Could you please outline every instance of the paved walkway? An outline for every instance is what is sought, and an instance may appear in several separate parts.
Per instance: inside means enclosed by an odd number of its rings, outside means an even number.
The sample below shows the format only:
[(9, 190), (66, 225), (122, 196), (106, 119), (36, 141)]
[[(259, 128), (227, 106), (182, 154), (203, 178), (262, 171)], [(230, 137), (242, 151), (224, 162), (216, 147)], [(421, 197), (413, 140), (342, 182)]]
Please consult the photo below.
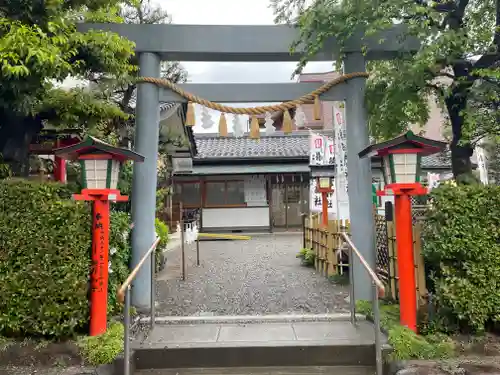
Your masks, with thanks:
[(134, 347), (145, 348), (173, 346), (178, 347), (225, 347), (233, 345), (242, 346), (253, 346), (260, 345), (269, 347), (278, 346), (291, 346), (299, 344), (306, 345), (319, 345), (336, 344), (353, 345), (374, 344), (374, 329), (372, 324), (364, 320), (359, 321), (355, 328), (348, 319), (317, 322), (291, 322), (269, 323), (225, 324), (210, 323), (190, 325), (184, 325), (158, 324), (144, 341), (134, 343)]
[(282, 314), (322, 314), (348, 311), (347, 288), (334, 285), (310, 268), (303, 267), (295, 256), (302, 246), (301, 234), (281, 234), (256, 236), (248, 241), (200, 241), (200, 267), (196, 266), (196, 244), (186, 245), (186, 281), (181, 281), (181, 252), (180, 248), (167, 252), (167, 267), (158, 277), (157, 296), (158, 314), (174, 316), (247, 315)]

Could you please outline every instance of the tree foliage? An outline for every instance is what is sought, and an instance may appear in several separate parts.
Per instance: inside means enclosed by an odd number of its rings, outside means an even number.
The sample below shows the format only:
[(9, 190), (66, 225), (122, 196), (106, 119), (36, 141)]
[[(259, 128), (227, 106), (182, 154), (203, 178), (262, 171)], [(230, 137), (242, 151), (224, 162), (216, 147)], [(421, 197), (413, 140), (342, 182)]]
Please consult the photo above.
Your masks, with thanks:
[(104, 100), (91, 91), (78, 89), (67, 92), (62, 90), (59, 84), (68, 77), (86, 77), (91, 74), (95, 75), (119, 77), (130, 74), (136, 67), (129, 62), (133, 54), (133, 44), (113, 33), (97, 31), (77, 32), (76, 24), (81, 21), (120, 22), (119, 12), (120, 8), (117, 0), (16, 0), (0, 2), (0, 99), (0, 151), (5, 161), (11, 164), (15, 173), (26, 173), (28, 149), (32, 137), (48, 123), (63, 123), (67, 126), (90, 126), (98, 124), (110, 118), (127, 118), (126, 114), (112, 102)]
[[(87, 78), (94, 84), (93, 89), (101, 95), (109, 98), (125, 113), (130, 116), (127, 118), (117, 118), (109, 123), (106, 129), (108, 135), (111, 133), (120, 133), (122, 137), (130, 140), (134, 138), (134, 121), (133, 116), (135, 111), (136, 93), (136, 87), (135, 80), (137, 76), (138, 69), (124, 76), (118, 77), (104, 77), (99, 74), (92, 75)], [(134, 24), (163, 24), (171, 22), (171, 16), (163, 9), (159, 5), (155, 4), (150, 0), (136, 0), (123, 3), (120, 11), (120, 15), (125, 23)], [(171, 62), (161, 62), (161, 77), (169, 80), (173, 82), (185, 82), (187, 76), (187, 72), (178, 61)]]
[(474, 143), (483, 137), (500, 134), (500, 28), (500, 2), (495, 0), (315, 0), (311, 2), (303, 0), (271, 0), (276, 14), (276, 21), (297, 23), (300, 28), (300, 37), (295, 47), (301, 42), (306, 52), (296, 71), (300, 72), (310, 58), (319, 51), (327, 39), (336, 37), (341, 47), (352, 34), (361, 30), (367, 37), (398, 24), (405, 24), (408, 34), (418, 37), (422, 44), (415, 54), (401, 54), (394, 60), (368, 62), (368, 70), (372, 73), (368, 82), (367, 97), (370, 131), (378, 138), (387, 138), (403, 131), (413, 124), (425, 124), (429, 117), (429, 100), (437, 100), (445, 114), (451, 130), (451, 146), (453, 171), (456, 177), (471, 175), (471, 157)]

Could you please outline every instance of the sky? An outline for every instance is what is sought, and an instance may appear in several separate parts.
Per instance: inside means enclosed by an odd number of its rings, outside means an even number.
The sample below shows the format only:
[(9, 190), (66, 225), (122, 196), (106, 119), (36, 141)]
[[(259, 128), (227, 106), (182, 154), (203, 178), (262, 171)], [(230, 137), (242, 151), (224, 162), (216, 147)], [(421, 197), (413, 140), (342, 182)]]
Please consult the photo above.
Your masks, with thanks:
[[(273, 25), (273, 12), (269, 5), (271, 0), (151, 0), (171, 14), (173, 24), (224, 25)], [(188, 82), (203, 83), (269, 83), (290, 82), (296, 63), (292, 62), (253, 63), (235, 62), (180, 62), (188, 72)], [(217, 132), (219, 113), (210, 111), (215, 126), (211, 129), (202, 129), (200, 120), (201, 116), (201, 108), (196, 105), (196, 114), (197, 124), (194, 128), (195, 132)], [(310, 62), (303, 72), (326, 72), (332, 70), (332, 62)], [(233, 106), (248, 107), (256, 105), (251, 103), (232, 103)], [(232, 127), (232, 116), (227, 115), (229, 132)], [(64, 86), (71, 86), (75, 83), (67, 81)], [(258, 103), (262, 106), (266, 103)], [(244, 116), (246, 122), (248, 117)]]
[[(273, 25), (273, 11), (269, 6), (270, 0), (156, 0), (157, 4), (171, 14), (173, 24), (248, 25)], [(269, 83), (290, 82), (292, 72), (296, 66), (295, 62), (252, 63), (236, 62), (182, 62), (188, 73), (188, 82), (205, 83)], [(210, 110), (215, 127), (207, 130), (200, 127), (201, 108), (197, 105), (195, 132), (217, 132), (219, 114)], [(326, 72), (332, 70), (332, 62), (313, 62), (306, 67), (305, 72)], [(232, 103), (233, 106), (247, 107), (255, 105), (251, 103)], [(227, 116), (229, 132), (232, 127), (232, 115)], [(243, 115), (244, 121), (248, 121), (248, 117)]]

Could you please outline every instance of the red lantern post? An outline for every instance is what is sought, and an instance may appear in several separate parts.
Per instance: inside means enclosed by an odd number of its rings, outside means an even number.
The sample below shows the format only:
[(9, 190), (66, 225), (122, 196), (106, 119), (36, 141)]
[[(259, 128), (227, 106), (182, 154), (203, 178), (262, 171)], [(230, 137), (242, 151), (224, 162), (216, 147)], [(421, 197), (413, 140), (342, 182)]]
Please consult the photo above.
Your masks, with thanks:
[(332, 193), (334, 190), (332, 186), (331, 179), (330, 177), (318, 177), (317, 182), (317, 190), (321, 193), (322, 199), (322, 223), (325, 227), (328, 226), (328, 194)]
[(87, 139), (75, 145), (55, 150), (55, 155), (63, 159), (80, 160), (82, 172), (82, 182), (85, 188), (78, 194), (72, 196), (76, 200), (93, 201), (91, 270), (90, 281), (90, 335), (95, 336), (105, 333), (107, 328), (107, 310), (109, 247), (110, 213), (110, 202), (127, 201), (129, 197), (120, 195), (120, 191), (116, 189), (121, 163), (126, 160), (144, 161), (144, 157), (129, 150), (114, 147), (92, 137), (88, 137)]
[(376, 156), (381, 157), (384, 179), (386, 184), (384, 190), (378, 191), (377, 196), (395, 196), (395, 213), (397, 260), (399, 279), (400, 323), (416, 332), (417, 328), (417, 303), (415, 269), (413, 241), (413, 231), (411, 201), (411, 196), (427, 194), (427, 189), (420, 184), (421, 157), (441, 151), (447, 147), (446, 143), (417, 136), (410, 131), (400, 136), (388, 141), (372, 145), (359, 153), (360, 157), (371, 157)]

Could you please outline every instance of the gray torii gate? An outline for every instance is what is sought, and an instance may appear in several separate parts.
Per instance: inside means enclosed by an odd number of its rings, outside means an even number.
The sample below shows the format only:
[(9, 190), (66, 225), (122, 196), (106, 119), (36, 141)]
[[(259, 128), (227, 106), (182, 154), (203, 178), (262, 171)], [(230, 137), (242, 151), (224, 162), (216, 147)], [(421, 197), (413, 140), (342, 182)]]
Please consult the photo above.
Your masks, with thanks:
[[(78, 30), (84, 32), (91, 29), (116, 32), (134, 42), (139, 60), (139, 75), (145, 77), (160, 78), (160, 61), (276, 62), (299, 61), (301, 54), (300, 48), (290, 54), (290, 45), (299, 35), (297, 29), (284, 25), (254, 26), (98, 24), (79, 24)], [(348, 175), (352, 240), (371, 267), (375, 270), (375, 230), (372, 206), (372, 180), (370, 159), (358, 159), (358, 152), (369, 145), (368, 128), (364, 103), (365, 79), (358, 78), (336, 86), (319, 97), (326, 101), (345, 101), (347, 125)], [(184, 98), (173, 92), (149, 83), (140, 83), (137, 92), (135, 150), (145, 156), (145, 162), (134, 164), (132, 214), (135, 226), (132, 235), (132, 264), (136, 265), (155, 239), (155, 219), (159, 122), (159, 102), (186, 102)], [(277, 102), (293, 100), (319, 87), (321, 83), (233, 84), (187, 84), (179, 85), (186, 91), (212, 101), (221, 103), (240, 102)], [(344, 73), (366, 72), (365, 64), (367, 60), (391, 59), (398, 53), (415, 51), (419, 47), (418, 40), (404, 38), (404, 29), (399, 26), (364, 40), (361, 34), (355, 35), (344, 46)], [(137, 276), (133, 285), (132, 303), (139, 308), (148, 308), (150, 304), (151, 289), (150, 282), (152, 269), (147, 261)], [(355, 296), (357, 300), (372, 300), (371, 279), (356, 257), (354, 261), (355, 283)], [(339, 52), (338, 44), (332, 39), (323, 48), (311, 61), (332, 61)]]

